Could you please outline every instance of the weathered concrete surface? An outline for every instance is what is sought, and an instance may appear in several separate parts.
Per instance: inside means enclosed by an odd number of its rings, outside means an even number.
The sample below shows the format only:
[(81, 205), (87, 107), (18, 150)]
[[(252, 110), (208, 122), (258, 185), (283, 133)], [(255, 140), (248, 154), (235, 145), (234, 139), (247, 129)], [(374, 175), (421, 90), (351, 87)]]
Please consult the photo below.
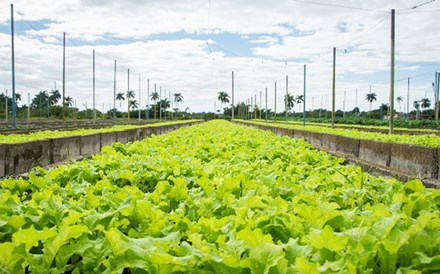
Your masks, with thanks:
[(79, 136), (73, 136), (71, 137), (64, 137), (60, 138), (52, 139), (52, 148), (51, 150), (52, 156), (51, 158), (52, 160), (50, 164), (59, 162), (66, 161), (78, 158), (81, 154), (80, 153), (80, 140)]
[(361, 140), (343, 136), (336, 135), (336, 140), (337, 146), (336, 150), (357, 157), (359, 156), (359, 151), (360, 141)]
[(5, 174), (18, 174), (23, 173), (28, 171), (32, 168), (36, 166), (44, 166), (50, 164), (51, 156), (51, 140), (41, 140), (36, 142), (29, 142), (12, 144), (8, 144), (5, 151)]
[(6, 176), (5, 175), (5, 164), (6, 148), (7, 146), (3, 144), (0, 144), (0, 177)]
[(438, 178), (438, 152), (436, 148), (418, 146), (403, 144), (396, 143), (392, 143), (391, 146), (390, 163), (390, 167), (410, 174), (414, 174), (418, 178), (423, 179), (427, 179)]
[(388, 167), (390, 166), (391, 148), (391, 143), (379, 142), (368, 140), (360, 140), (359, 155), (359, 159), (366, 161), (369, 161), (378, 165)]
[(99, 134), (95, 134), (80, 136), (80, 155), (91, 155), (99, 153), (101, 149), (101, 143), (100, 134), (98, 133)]
[(100, 133), (100, 149), (105, 146), (109, 146), (117, 140), (116, 133), (114, 132), (107, 132), (103, 133)]

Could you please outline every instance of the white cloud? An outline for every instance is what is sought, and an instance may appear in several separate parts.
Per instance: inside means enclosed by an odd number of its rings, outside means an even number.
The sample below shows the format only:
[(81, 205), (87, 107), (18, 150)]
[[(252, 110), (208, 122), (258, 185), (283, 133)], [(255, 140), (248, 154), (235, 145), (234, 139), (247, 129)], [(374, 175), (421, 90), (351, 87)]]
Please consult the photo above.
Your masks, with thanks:
[[(269, 87), (269, 107), (273, 108), (273, 85), (276, 80), (280, 94), (285, 92), (284, 76), (289, 74), (289, 91), (297, 94), (302, 93), (302, 64), (307, 63), (307, 81), (309, 100), (314, 96), (315, 108), (326, 97), (330, 103), (332, 60), (332, 48), (337, 45), (337, 84), (338, 94), (337, 107), (342, 108), (341, 94), (347, 90), (347, 110), (355, 106), (354, 90), (358, 89), (358, 103), (364, 110), (369, 107), (364, 98), (371, 83), (378, 94), (378, 102), (384, 102), (388, 99), (389, 55), (389, 17), (378, 23), (386, 14), (382, 12), (372, 12), (308, 4), (285, 0), (275, 2), (267, 0), (249, 2), (244, 0), (234, 1), (182, 0), (160, 1), (107, 1), (99, 0), (33, 1), (13, 0), (17, 12), (16, 21), (27, 20), (31, 26), (35, 20), (48, 20), (47, 27), (36, 31), (32, 29), (16, 39), (17, 92), (36, 94), (37, 90), (53, 88), (54, 80), (61, 88), (62, 50), (60, 45), (63, 31), (67, 33), (67, 71), (66, 94), (76, 99), (79, 107), (86, 102), (91, 105), (92, 49), (97, 49), (97, 97), (107, 110), (112, 104), (114, 59), (118, 59), (118, 91), (125, 90), (127, 85), (127, 67), (132, 71), (131, 83), (137, 94), (138, 74), (142, 74), (143, 105), (145, 105), (146, 83), (147, 78), (170, 91), (181, 91), (185, 98), (182, 106), (189, 106), (192, 111), (212, 110), (217, 91), (223, 90), (231, 92), (231, 70), (235, 71), (236, 101), (245, 100)], [(403, 63), (397, 67), (397, 73), (404, 75), (434, 70), (438, 65), (437, 57), (440, 46), (440, 34), (436, 29), (438, 12), (424, 12), (404, 13), (398, 12), (396, 23), (396, 60)], [(152, 35), (176, 33), (182, 31), (192, 34), (232, 33), (250, 45), (254, 56), (236, 57), (212, 47), (210, 52), (203, 37), (198, 39), (152, 40)], [(417, 5), (420, 1), (348, 1), (336, 0), (331, 3), (388, 12), (392, 8), (401, 9)], [(0, 62), (0, 91), (10, 87), (10, 62)], [(8, 32), (0, 33), (0, 60), (10, 60), (10, 39)], [(431, 78), (415, 81), (411, 100), (423, 97), (431, 82)], [(8, 26), (9, 4), (3, 1), (0, 5), (0, 25)], [(406, 87), (399, 82), (395, 93), (406, 97)], [(440, 9), (440, 2), (419, 9)], [(437, 65), (425, 69), (422, 62), (435, 62)], [(96, 46), (78, 46), (79, 40)], [(282, 97), (278, 96), (278, 110), (283, 106)], [(248, 42), (250, 35), (260, 37)], [(225, 48), (230, 51), (235, 52), (235, 48)], [(216, 43), (211, 36), (210, 44)], [(383, 75), (380, 80), (377, 75)]]

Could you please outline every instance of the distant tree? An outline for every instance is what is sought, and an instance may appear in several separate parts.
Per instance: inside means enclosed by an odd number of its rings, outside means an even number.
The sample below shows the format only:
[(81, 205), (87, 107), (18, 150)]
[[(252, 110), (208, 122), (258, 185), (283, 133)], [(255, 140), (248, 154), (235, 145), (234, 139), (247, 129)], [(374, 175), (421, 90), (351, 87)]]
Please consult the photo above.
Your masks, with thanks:
[(286, 94), (284, 97), (284, 101), (287, 106), (287, 109), (290, 110), (293, 108), (296, 101), (293, 95), (289, 94)]
[(49, 97), (49, 103), (51, 106), (56, 105), (61, 98), (61, 95), (59, 91), (57, 90), (51, 90)]
[(130, 108), (133, 109), (133, 110), (138, 108), (138, 104), (136, 100), (130, 100)]
[(73, 98), (69, 96), (68, 96), (66, 97), (65, 98), (64, 103), (65, 107), (69, 108), (70, 107), (73, 105)]
[(396, 99), (399, 105), (399, 110), (401, 113), (401, 104), (403, 101), (403, 97), (402, 96), (398, 96)]
[(230, 98), (228, 94), (229, 93), (227, 93), (223, 91), (222, 91), (218, 93), (218, 99), (221, 103), (221, 109), (223, 109), (223, 105), (224, 103), (228, 103), (229, 102), (229, 98)]
[(158, 101), (160, 97), (158, 93), (156, 91), (154, 92), (150, 95), (151, 100), (155, 102), (154, 106), (153, 104), (154, 111), (153, 109), (154, 117), (154, 121), (156, 118), (156, 107), (157, 103), (156, 105), (157, 99)]
[(372, 107), (372, 102), (377, 100), (377, 96), (376, 93), (369, 93), (366, 95), (366, 99), (369, 103), (369, 111), (371, 111)]
[(128, 121), (130, 118), (130, 113), (131, 101), (133, 100), (129, 100), (135, 97), (135, 95), (134, 91), (129, 91), (131, 90), (127, 91), (126, 95), (127, 101), (127, 105)]
[(177, 105), (177, 109), (179, 107), (179, 103), (182, 102), (183, 98), (183, 95), (180, 93), (175, 93), (174, 96), (174, 103), (175, 101)]
[(122, 101), (126, 100), (125, 99), (124, 94), (123, 92), (119, 92), (118, 94), (117, 92), (116, 99), (116, 100), (120, 102), (120, 111), (122, 111)]
[(428, 98), (424, 98), (420, 100), (421, 105), (420, 105), (422, 109), (426, 109), (430, 107), (431, 106), (431, 102)]
[(416, 110), (416, 120), (419, 120), (420, 104), (420, 102), (418, 101), (414, 101), (413, 105)]

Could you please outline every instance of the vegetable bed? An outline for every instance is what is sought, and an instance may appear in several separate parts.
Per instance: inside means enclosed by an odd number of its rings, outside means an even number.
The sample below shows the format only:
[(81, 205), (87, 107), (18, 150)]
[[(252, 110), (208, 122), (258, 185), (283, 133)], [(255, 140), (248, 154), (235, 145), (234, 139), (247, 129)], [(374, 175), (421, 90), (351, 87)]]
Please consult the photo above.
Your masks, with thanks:
[(302, 140), (293, 139), (222, 121), (213, 121), (125, 145), (116, 143), (103, 149), (102, 153), (72, 165), (64, 165), (48, 171), (39, 169), (29, 174), (29, 179), (8, 179), (0, 182), (0, 272), (71, 273), (303, 273), (434, 273), (440, 271), (440, 190), (425, 189), (420, 181), (410, 181), (404, 184), (396, 180), (373, 177), (363, 172), (359, 167), (342, 165), (342, 159), (318, 151)]

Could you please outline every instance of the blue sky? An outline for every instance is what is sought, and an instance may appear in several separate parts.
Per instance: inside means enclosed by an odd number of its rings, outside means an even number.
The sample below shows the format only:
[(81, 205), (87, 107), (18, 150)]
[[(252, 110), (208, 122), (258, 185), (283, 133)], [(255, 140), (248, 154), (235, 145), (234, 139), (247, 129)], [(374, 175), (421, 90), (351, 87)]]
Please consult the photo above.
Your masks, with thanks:
[[(273, 109), (274, 82), (278, 82), (278, 92), (285, 92), (284, 77), (289, 74), (289, 93), (302, 94), (302, 68), (307, 64), (307, 102), (319, 102), (331, 94), (332, 47), (337, 46), (337, 108), (343, 108), (342, 92), (347, 91), (346, 110), (355, 107), (354, 93), (358, 88), (358, 106), (365, 111), (369, 107), (364, 98), (371, 85), (379, 100), (373, 104), (374, 109), (387, 102), (389, 96), (390, 28), (390, 9), (396, 8), (396, 96), (406, 97), (406, 77), (412, 77), (410, 101), (419, 100), (426, 95), (433, 101), (432, 83), (435, 71), (440, 71), (439, 51), (440, 37), (437, 27), (440, 5), (437, 1), (412, 9), (424, 1), (372, 1), (366, 2), (337, 0), (324, 2), (281, 0), (276, 5), (271, 1), (213, 1), (208, 0), (180, 1), (151, 1), (147, 4), (135, 0), (121, 1), (66, 0), (61, 3), (46, 0), (30, 2), (22, 0), (14, 1), (16, 38), (17, 91), (32, 96), (39, 91), (53, 88), (54, 82), (61, 83), (62, 32), (67, 32), (67, 65), (66, 94), (73, 97), (80, 108), (87, 102), (91, 106), (91, 52), (95, 48), (97, 56), (97, 94), (100, 99), (98, 109), (109, 109), (113, 103), (113, 61), (118, 60), (118, 92), (127, 90), (126, 71), (130, 67), (132, 84), (143, 106), (147, 103), (147, 79), (150, 79), (150, 92), (154, 83), (163, 87), (164, 93), (181, 92), (185, 96), (181, 108), (189, 107), (193, 111), (213, 111), (218, 91), (231, 92), (231, 70), (236, 74), (235, 101), (244, 101), (268, 87), (269, 107)], [(10, 3), (2, 2), (0, 6), (0, 90), (10, 89), (10, 44), (9, 29)], [(278, 95), (277, 110), (283, 106), (282, 97)], [(141, 77), (140, 91), (138, 85), (139, 73)]]

